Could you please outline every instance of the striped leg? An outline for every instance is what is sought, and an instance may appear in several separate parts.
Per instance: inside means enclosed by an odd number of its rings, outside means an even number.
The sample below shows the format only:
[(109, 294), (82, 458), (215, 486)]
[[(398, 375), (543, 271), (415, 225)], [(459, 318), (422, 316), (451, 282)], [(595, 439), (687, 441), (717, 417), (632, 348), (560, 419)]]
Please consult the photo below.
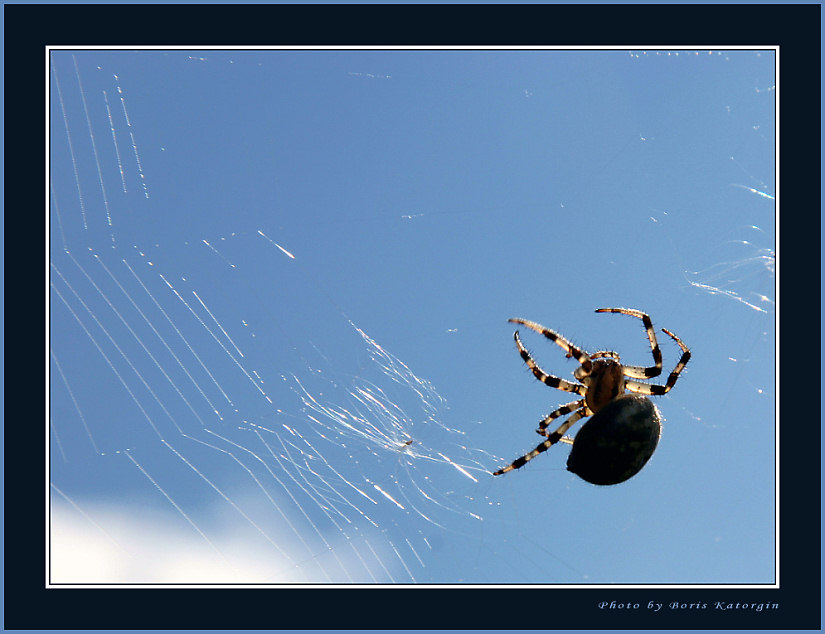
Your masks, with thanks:
[(508, 319), (509, 322), (523, 325), (546, 337), (561, 347), (566, 353), (568, 357), (575, 358), (584, 368), (586, 373), (589, 374), (592, 366), (589, 355), (585, 352), (579, 349), (559, 334), (535, 322), (517, 318)]
[(652, 349), (652, 353), (655, 365), (650, 367), (632, 366), (623, 366), (625, 375), (632, 378), (643, 379), (655, 377), (660, 375), (662, 370), (662, 354), (657, 341), (655, 332), (650, 317), (646, 314), (638, 310), (621, 308), (604, 308), (602, 309), (596, 309), (596, 313), (617, 313), (629, 315), (642, 319)]
[(570, 413), (580, 408), (585, 408), (585, 399), (580, 400), (571, 402), (560, 407), (551, 413), (547, 415), (544, 419), (540, 421), (537, 433), (543, 436), (547, 436), (546, 429), (552, 420)]
[(631, 380), (627, 380), (625, 384), (626, 389), (632, 392), (636, 393), (652, 395), (661, 395), (667, 393), (675, 384), (681, 372), (684, 368), (691, 357), (691, 353), (687, 347), (676, 335), (665, 329), (661, 329), (678, 343), (683, 353), (677, 365), (668, 377), (665, 385), (646, 384)]
[[(530, 354), (521, 342), (518, 331), (515, 331), (514, 338), (521, 357), (537, 379), (551, 387), (584, 396), (587, 388), (582, 384), (573, 383), (546, 373), (535, 363)], [(590, 364), (589, 358), (585, 355), (586, 361)]]
[(610, 358), (614, 359), (620, 363), (620, 358), (619, 354), (614, 351), (599, 351), (590, 355), (591, 360), (594, 360), (598, 358)]
[(585, 408), (582, 408), (577, 411), (553, 432), (549, 435), (547, 439), (530, 452), (512, 462), (511, 464), (497, 471), (493, 472), (494, 477), (519, 468), (548, 449), (561, 440), (563, 435), (570, 427), (574, 423), (585, 415)]

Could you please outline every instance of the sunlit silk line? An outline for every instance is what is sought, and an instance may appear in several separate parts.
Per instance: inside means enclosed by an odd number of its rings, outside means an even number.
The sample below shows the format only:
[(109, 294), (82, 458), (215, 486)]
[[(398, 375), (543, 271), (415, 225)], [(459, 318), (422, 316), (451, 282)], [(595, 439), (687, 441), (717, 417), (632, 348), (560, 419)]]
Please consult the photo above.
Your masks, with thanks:
[(383, 446), (387, 446), (387, 442), (393, 442), (395, 437), (388, 434), (372, 422), (373, 418), (383, 422), (388, 419), (393, 419), (393, 414), (377, 400), (371, 399), (358, 388), (357, 388), (349, 394), (358, 402), (362, 403), (372, 417), (365, 416), (359, 411), (357, 416), (347, 412), (354, 421), (359, 423), (364, 427), (359, 430), (359, 434), (377, 444)]
[[(314, 454), (310, 454), (291, 442), (286, 442), (280, 439), (290, 460), (297, 469), (298, 474), (315, 495), (310, 494), (305, 488), (306, 493), (312, 498), (327, 517), (339, 530), (343, 530), (342, 525), (332, 516), (331, 511), (341, 520), (349, 524), (353, 523), (346, 514), (341, 511), (333, 500), (327, 495), (319, 490), (317, 486), (308, 480), (305, 471), (311, 474), (323, 485), (325, 489), (334, 492), (346, 502), (345, 498), (322, 476), (310, 466), (307, 456), (314, 458)], [(303, 457), (304, 468), (300, 467), (289, 452), (288, 444)], [(300, 434), (297, 436), (314, 450)]]
[(88, 437), (96, 454), (100, 454), (99, 449), (89, 428), (86, 420), (81, 410), (73, 392), (69, 384), (54, 352), (50, 348), (50, 355), (55, 365), (76, 410)]
[[(353, 328), (358, 332), (371, 348), (377, 350), (376, 357), (386, 360), (389, 364), (379, 364), (390, 377), (401, 383), (396, 377), (402, 378), (404, 383), (420, 397), (422, 406), (429, 406), (432, 414), (436, 412), (435, 408), (427, 397), (428, 395), (440, 402), (444, 402), (429, 382), (419, 378), (402, 362), (386, 351), (354, 324), (350, 321)], [(478, 481), (468, 471), (444, 455), (439, 453), (442, 458), (474, 482)], [(406, 420), (406, 416), (400, 409), (401, 417), (396, 417), (391, 413), (387, 411), (388, 416), (392, 416), (397, 420)], [(444, 429), (458, 433), (463, 433), (446, 427), (435, 419), (431, 418)], [(417, 453), (417, 457), (429, 457)], [(403, 367), (403, 375), (399, 369)]]
[[(89, 277), (89, 280), (102, 296), (139, 344), (158, 369), (163, 375), (202, 426), (206, 425), (197, 412), (173, 380), (137, 334), (115, 308), (93, 281)], [(97, 254), (92, 255), (112, 280), (126, 297), (135, 309), (155, 333), (160, 338), (159, 334), (137, 304), (108, 268)]]
[(122, 189), (123, 193), (127, 193), (127, 187), (123, 165), (117, 141), (117, 136), (108, 99), (107, 92), (103, 90), (103, 95), (112, 138), (117, 162), (122, 184)]
[[(76, 296), (81, 303), (95, 320), (114, 346), (141, 381), (163, 411), (171, 421), (180, 433), (184, 433), (172, 414), (167, 409), (128, 357), (115, 342), (113, 338), (92, 313), (65, 279), (63, 280)], [(138, 336), (105, 294), (86, 271), (74, 257), (70, 252), (68, 256), (106, 303), (113, 312), (141, 346), (149, 357), (161, 371), (165, 374), (158, 363)], [(174, 384), (168, 376), (170, 383)], [(92, 255), (97, 258), (96, 254)]]
[(223, 260), (232, 268), (237, 268), (235, 265), (212, 245), (205, 239), (202, 239), (202, 242), (214, 252), (219, 257)]
[[(760, 271), (767, 269), (771, 277), (775, 275), (775, 264), (776, 260), (774, 251), (770, 249), (756, 249), (757, 255), (736, 261), (718, 263), (702, 271), (689, 271), (683, 270), (683, 276), (690, 285), (714, 295), (721, 295), (735, 300), (759, 312), (768, 313), (764, 308), (746, 300), (742, 295), (734, 291), (715, 286), (709, 283), (703, 283), (689, 279), (688, 274), (698, 277), (701, 276), (709, 282), (721, 280), (723, 284), (741, 283), (746, 275), (751, 273), (745, 266), (754, 263)], [(774, 305), (773, 300), (752, 290), (751, 295), (755, 295), (764, 303)], [(746, 240), (735, 240), (731, 242), (755, 248), (753, 244)], [(762, 232), (760, 228), (752, 225), (751, 228)]]
[[(343, 482), (352, 488), (361, 495), (374, 504), (378, 503), (363, 491), (342, 475), (328, 462), (321, 452), (310, 443), (297, 432), (284, 424), (284, 428), (294, 436), (299, 438), (311, 448), (315, 456), (324, 462), (325, 465)], [(373, 524), (375, 523), (361, 510), (348, 501), (346, 502), (354, 508)], [(318, 424), (325, 427), (319, 420), (310, 416), (309, 418)], [(326, 440), (330, 440), (324, 435), (319, 433), (320, 436)], [(266, 430), (272, 433), (271, 430)]]
[[(212, 381), (221, 393), (231, 405), (233, 404), (222, 388), (173, 321), (124, 258), (122, 261), (132, 274), (148, 296), (175, 331)], [(160, 334), (147, 318), (147, 322), (167, 349), (210, 407), (220, 420), (224, 419), (217, 408), (210, 400), (198, 383), (191, 375), (182, 362)]]
[[(231, 445), (249, 454), (262, 465), (282, 490), (287, 490), (282, 480), (278, 477), (267, 463), (253, 451), (211, 430), (207, 429), (205, 431)], [(276, 501), (248, 469), (250, 475), (262, 490), (264, 494), (292, 531), (294, 535), (298, 538), (307, 549), (310, 554), (312, 552), (309, 546), (304, 539), (302, 534), (290, 520), (288, 516)], [(295, 560), (286, 553), (281, 553), (288, 559), (297, 566)], [(236, 460), (238, 459), (233, 455)]]
[(407, 565), (404, 559), (401, 555), (394, 543), (390, 540), (390, 545), (399, 560), (406, 571), (408, 575), (413, 581), (414, 583), (417, 582), (415, 577), (410, 570)]
[[(370, 576), (375, 579), (368, 565), (350, 537), (346, 533), (343, 528), (332, 516), (329, 509), (334, 510), (336, 514), (348, 524), (353, 525), (352, 521), (340, 510), (330, 497), (323, 494), (314, 484), (310, 483), (305, 474), (299, 468), (299, 474), (306, 484), (323, 500), (325, 504), (319, 504), (320, 509), (340, 532), (347, 537), (346, 543), (352, 550)], [(324, 477), (310, 466), (306, 456), (320, 457), (327, 465), (329, 464), (313, 446), (301, 436), (301, 438), (310, 448), (313, 454), (308, 454), (299, 448), (295, 447), (304, 457), (304, 463), (306, 470), (333, 492), (345, 503), (356, 511), (374, 526), (380, 528), (374, 521), (345, 497)], [(351, 582), (352, 578), (346, 569), (343, 570)], [(287, 452), (286, 446), (281, 438), (282, 444)]]
[[(291, 463), (296, 467), (301, 478), (312, 491), (314, 495), (304, 488), (305, 493), (314, 501), (327, 517), (342, 532), (343, 528), (329, 512), (334, 511), (337, 516), (348, 524), (353, 524), (349, 517), (339, 509), (335, 502), (327, 495), (321, 492), (318, 487), (309, 481), (303, 471), (294, 460), (289, 452), (287, 444), (282, 438), (278, 437)], [(312, 453), (308, 453), (292, 443), (287, 443), (304, 457), (304, 468), (324, 485), (326, 489), (332, 492), (346, 504), (374, 526), (379, 529), (377, 524), (362, 510), (356, 506), (344, 496), (323, 476), (309, 465), (308, 456), (314, 458), (319, 457), (326, 465), (330, 465), (309, 442), (296, 432), (287, 428), (294, 435), (299, 438), (310, 448)]]
[[(330, 552), (332, 548), (316, 525), (306, 512), (303, 506), (288, 487), (284, 485), (280, 479), (276, 478), (279, 483), (283, 487), (283, 491), (287, 494), (306, 521), (311, 527)], [(281, 469), (292, 481), (296, 480), (282, 462), (280, 458), (264, 439), (257, 429), (253, 431)], [(329, 581), (333, 580), (326, 570), (316, 558), (313, 559)], [(300, 540), (311, 554), (312, 550), (299, 532)], [(279, 436), (270, 430), (265, 430), (269, 433), (274, 434), (283, 445), (283, 442)], [(300, 484), (296, 482), (299, 488), (303, 489)]]
[(86, 326), (72, 308), (67, 301), (52, 282), (50, 285), (52, 289), (58, 296), (92, 342), (129, 395), (135, 403), (140, 411), (149, 423), (160, 439), (162, 436), (152, 420), (126, 382), (114, 366), (112, 362), (92, 335)]
[(771, 200), (775, 200), (775, 196), (771, 195), (767, 193), (750, 187), (739, 184), (733, 184), (733, 186), (741, 188), (746, 190), (757, 195)]
[[(245, 464), (233, 453), (224, 449), (191, 436), (187, 436), (190, 439), (214, 450), (222, 453), (232, 458), (250, 477), (278, 511), (280, 512), (280, 509), (261, 482)], [(294, 565), (294, 560), (274, 541), (267, 536), (268, 541), (275, 547), (279, 554)], [(243, 448), (220, 435), (206, 428), (204, 431), (242, 450)], [(256, 458), (258, 457), (244, 449)]]
[[(409, 419), (401, 408), (392, 403), (388, 405), (381, 389), (372, 390), (358, 386), (348, 391), (349, 395), (364, 408), (364, 412), (353, 413), (344, 408), (334, 408), (321, 404), (297, 378), (293, 377), (301, 392), (296, 391), (306, 407), (322, 416), (326, 425), (310, 415), (310, 420), (330, 430), (347, 430), (372, 443), (397, 451), (399, 445), (408, 446), (398, 441), (397, 434), (391, 433), (404, 428), (404, 423), (409, 424)], [(422, 408), (433, 417), (438, 413), (433, 401), (442, 404), (443, 400), (429, 383), (416, 377), (403, 362), (398, 361), (379, 346), (365, 333), (353, 325), (370, 350), (373, 361), (377, 363), (387, 377), (417, 394)], [(462, 511), (453, 505), (448, 506), (423, 489), (414, 479), (412, 473), (407, 473), (414, 489), (425, 501), (454, 513), (466, 514), (476, 519), (480, 519), (478, 515)], [(425, 520), (436, 526), (443, 526), (419, 509), (405, 490), (405, 485), (395, 481), (399, 493), (403, 496), (404, 504), (390, 494), (394, 503), (410, 509)], [(474, 481), (465, 468), (440, 453), (438, 457), (414, 452), (409, 459), (420, 458), (440, 464), (449, 464)], [(450, 431), (447, 427), (439, 423), (440, 428)], [(389, 434), (378, 426), (389, 428)], [(368, 420), (374, 418), (378, 425)]]
[[(390, 434), (377, 426), (367, 417), (360, 413), (354, 414), (342, 407), (336, 410), (321, 404), (311, 395), (296, 376), (291, 375), (303, 393), (298, 395), (306, 406), (348, 430), (357, 436), (383, 448), (395, 448), (401, 443), (398, 439), (399, 435), (406, 437), (410, 436), (399, 422), (409, 420), (396, 405), (391, 404), (400, 414), (393, 414), (385, 404), (365, 390), (358, 388), (350, 394), (355, 400), (362, 403), (371, 413), (376, 414), (378, 420), (389, 420), (394, 433)], [(310, 420), (324, 427), (330, 428), (318, 419), (308, 415)]]
[[(427, 493), (412, 477), (409, 477), (409, 481), (415, 488), (419, 495), (428, 501), (446, 511), (460, 515), (466, 514), (477, 519), (482, 519), (471, 512), (457, 508), (454, 503), (449, 505)], [(447, 526), (432, 517), (420, 509), (416, 503), (406, 494), (401, 486), (396, 483), (405, 500), (423, 519), (440, 528), (447, 530)]]
[(291, 253), (281, 246), (275, 242), (260, 230), (258, 230), (258, 234), (262, 236), (286, 255), (293, 260), (297, 258)]
[[(304, 393), (298, 396), (306, 406), (319, 413), (337, 422), (359, 435), (363, 436), (361, 430), (349, 423), (338, 413), (320, 404), (306, 389), (296, 376), (292, 375), (295, 381)], [(311, 420), (321, 423), (317, 419), (309, 417)]]
[(83, 226), (84, 230), (88, 230), (85, 207), (85, 203), (82, 194), (76, 157), (73, 145), (65, 106), (56, 69), (52, 62), (51, 66), (57, 91), (65, 128), (74, 174), (80, 207)]
[(746, 300), (737, 293), (733, 291), (727, 290), (693, 281), (686, 278), (686, 281), (693, 286), (705, 290), (714, 295), (716, 294), (726, 296), (739, 302), (759, 312), (767, 313), (768, 311)]
[[(378, 502), (372, 498), (365, 492), (343, 476), (343, 475), (332, 466), (319, 451), (317, 455), (325, 464), (339, 479), (358, 493), (374, 504), (378, 505)], [(372, 519), (351, 503), (347, 502), (352, 506), (358, 510), (368, 521), (377, 527), (377, 525)]]
[(460, 465), (454, 462), (447, 456), (439, 452), (438, 455), (444, 459), (448, 463), (451, 465), (461, 473), (474, 482), (478, 482), (478, 480), (474, 477)]
[(68, 463), (68, 459), (65, 452), (60, 436), (53, 422), (53, 417), (50, 412), (49, 421), (50, 434), (53, 435), (56, 442), (64, 463)]
[[(398, 438), (399, 434), (407, 438), (412, 435), (404, 431), (405, 425), (409, 426), (409, 418), (402, 409), (395, 404), (387, 401), (380, 388), (375, 388), (377, 394), (367, 389), (357, 387), (349, 391), (350, 396), (365, 408), (366, 415), (359, 411), (356, 415), (343, 408), (334, 409), (320, 404), (308, 391), (295, 376), (294, 379), (304, 394), (298, 394), (306, 406), (326, 419), (327, 425), (309, 414), (308, 419), (328, 429), (342, 428), (351, 431), (362, 439), (386, 449), (398, 450), (399, 446), (407, 447), (409, 443), (402, 443)], [(397, 381), (415, 392), (422, 400), (422, 404), (427, 403), (425, 394), (433, 394), (437, 400), (441, 400), (430, 384), (417, 378), (412, 380)], [(442, 453), (438, 457), (416, 452), (410, 454), (411, 459), (421, 459), (442, 464), (449, 464), (474, 481), (478, 481), (470, 475), (465, 467), (458, 465)], [(418, 495), (437, 506), (454, 513), (465, 513), (452, 505), (448, 505), (432, 496), (409, 474), (410, 481)], [(420, 509), (404, 491), (403, 487), (396, 483), (407, 505), (425, 520), (437, 526), (443, 526)], [(400, 364), (382, 365), (390, 372), (401, 372), (406, 366)], [(382, 350), (380, 355), (374, 355), (374, 359), (386, 358), (389, 353)], [(372, 423), (371, 419), (379, 421), (386, 431)], [(468, 513), (472, 517), (479, 518), (476, 514)], [(416, 390), (417, 385), (421, 387), (423, 391)], [(443, 429), (448, 430), (444, 425), (440, 425)], [(370, 344), (368, 336), (365, 340)]]
[[(405, 499), (421, 518), (437, 527), (447, 531), (447, 526), (434, 520), (434, 519), (420, 509), (411, 501), (409, 497), (405, 495)], [(424, 495), (425, 498), (434, 502), (436, 502), (429, 497), (430, 496)], [(421, 492), (420, 487), (415, 487)], [(444, 505), (440, 504), (438, 505), (444, 507)]]
[(383, 495), (389, 500), (398, 506), (401, 510), (406, 510), (404, 506), (396, 500), (388, 493), (381, 488), (378, 484), (372, 483), (374, 488)]
[[(296, 478), (291, 469), (286, 469), (283, 464), (277, 457), (275, 453), (270, 449), (273, 456), (287, 475), (289, 476), (293, 483), (307, 495), (333, 524), (339, 532), (343, 532), (341, 527), (329, 514), (324, 505), (320, 504), (318, 499)], [(321, 539), (327, 550), (335, 560), (350, 582), (354, 581), (338, 555), (314, 523), (305, 513), (306, 518), (315, 529), (317, 534)], [(301, 473), (301, 469), (291, 456), (286, 444), (281, 436), (276, 433), (276, 438), (280, 442), (289, 463), (302, 477), (306, 481)], [(302, 507), (296, 500), (296, 504), (302, 509)]]
[[(380, 415), (377, 418), (388, 423), (394, 436), (400, 432), (401, 434), (405, 433), (405, 429), (411, 425), (411, 422), (401, 408), (394, 403), (381, 400), (368, 390), (358, 387), (349, 393), (358, 401), (363, 403), (371, 413)], [(377, 432), (384, 438), (391, 437), (376, 427)], [(406, 427), (401, 423), (407, 423)]]
[[(366, 417), (360, 414), (356, 415), (341, 407), (339, 411), (320, 404), (306, 389), (294, 375), (292, 376), (303, 392), (303, 395), (299, 395), (304, 405), (331, 421), (336, 427), (335, 431), (341, 434), (342, 430), (338, 426), (350, 431), (354, 435), (376, 446), (388, 449), (395, 449), (399, 444), (398, 435), (409, 436), (402, 430), (401, 434), (390, 435), (380, 429)], [(329, 429), (334, 429), (328, 424), (311, 415), (307, 414), (308, 419), (322, 427)], [(385, 408), (380, 407), (378, 411), (384, 411), (388, 417), (393, 415)], [(356, 394), (350, 393), (356, 400), (360, 400)], [(372, 409), (368, 405), (364, 403), (368, 409)], [(378, 418), (382, 418), (379, 413)]]
[[(161, 442), (189, 467), (215, 491), (271, 544), (277, 549), (279, 549), (278, 545), (271, 539), (263, 529), (259, 526), (232, 500), (208, 478), (195, 466), (191, 463), (178, 451), (165, 440), (161, 437)], [(216, 448), (193, 437), (187, 436), (190, 440), (194, 440), (210, 447)]]
[(56, 196), (50, 182), (50, 192), (52, 203), (53, 204), (57, 220), (58, 227), (62, 242), (64, 251), (68, 253), (68, 248), (64, 231), (62, 219), (59, 208)]
[(410, 539), (405, 538), (405, 540), (409, 548), (413, 553), (419, 562), (422, 568), (426, 567), (423, 561), (412, 544), (409, 540)]
[[(330, 481), (315, 470), (305, 461), (308, 470), (315, 476), (340, 498), (342, 502), (354, 510), (377, 528), (379, 528), (377, 524), (360, 508), (346, 498)], [(377, 504), (376, 502), (347, 479), (336, 470), (332, 466), (315, 446), (306, 439), (301, 436), (301, 440), (310, 448), (312, 456), (321, 460), (327, 468), (345, 484), (355, 490), (371, 502)], [(349, 523), (351, 523), (344, 513), (340, 511), (335, 507), (339, 514)]]
[(136, 142), (129, 116), (126, 107), (122, 89), (119, 84), (119, 79), (117, 75), (114, 75), (117, 90), (128, 129), (137, 166), (139, 176), (144, 193), (145, 198), (149, 199), (149, 195)]
[[(240, 357), (244, 357), (242, 352), (235, 343), (226, 331), (196, 292), (197, 291), (192, 291), (192, 293), (213, 320), (223, 334), (226, 338), (236, 350)], [(255, 374), (260, 379), (259, 375)]]
[[(184, 433), (172, 414), (161, 401), (132, 362), (128, 355), (122, 350), (97, 317), (81, 298), (68, 281), (52, 263), (52, 266), (65, 284), (97, 324), (123, 359), (132, 370), (149, 393), (180, 433)], [(126, 322), (114, 306), (100, 289), (94, 281), (71, 253), (66, 253), (76, 266), (103, 299), (105, 300), (109, 307), (138, 341), (142, 346), (143, 343)], [(152, 427), (157, 431), (153, 422)]]
[[(73, 53), (72, 57), (86, 120), (90, 139), (98, 176), (108, 226), (112, 228), (112, 221), (108, 198), (105, 187), (94, 133), (88, 109), (85, 93), (82, 84), (79, 69), (75, 55)], [(115, 243), (114, 233), (110, 233), (112, 243)]]
[(241, 364), (230, 351), (182, 296), (166, 279), (162, 274), (158, 274), (161, 278), (178, 298), (216, 342), (247, 378), (250, 382), (270, 404), (274, 404), (271, 399), (258, 383)]
[(421, 405), (430, 416), (429, 420), (450, 432), (463, 434), (464, 433), (447, 427), (436, 418), (437, 406), (430, 399), (443, 406), (444, 400), (437, 392), (430, 382), (422, 379), (413, 373), (407, 365), (383, 348), (350, 320), (347, 322), (356, 330), (366, 343), (373, 359), (390, 379), (399, 384), (407, 386), (415, 392), (421, 401)]
[(101, 526), (67, 495), (53, 483), (50, 482), (50, 487), (55, 491), (81, 515), (85, 519), (96, 528), (114, 545), (119, 549), (126, 553), (131, 558), (135, 557), (122, 545), (116, 540)]
[(125, 449), (123, 452), (140, 471), (194, 529), (206, 542), (223, 560), (231, 569), (233, 567), (223, 554), (200, 528), (190, 517), (172, 498), (130, 453), (129, 449)]
[[(391, 583), (396, 583), (396, 580), (388, 568), (384, 564), (380, 557), (375, 551), (370, 543), (366, 539), (364, 543), (380, 566)], [(370, 575), (376, 583), (377, 580), (368, 567), (367, 570), (370, 574)]]

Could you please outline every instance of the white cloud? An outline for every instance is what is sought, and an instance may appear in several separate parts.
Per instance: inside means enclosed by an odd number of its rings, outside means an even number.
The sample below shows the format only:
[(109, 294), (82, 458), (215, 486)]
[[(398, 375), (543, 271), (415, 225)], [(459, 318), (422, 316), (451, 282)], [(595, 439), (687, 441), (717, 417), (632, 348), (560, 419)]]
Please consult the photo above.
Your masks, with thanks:
[(166, 583), (276, 583), (285, 581), (284, 572), (295, 568), (275, 553), (252, 545), (242, 536), (232, 536), (223, 531), (209, 538), (209, 543), (180, 516), (128, 506), (83, 504), (83, 512), (53, 500), (50, 527), (50, 583), (57, 584)]

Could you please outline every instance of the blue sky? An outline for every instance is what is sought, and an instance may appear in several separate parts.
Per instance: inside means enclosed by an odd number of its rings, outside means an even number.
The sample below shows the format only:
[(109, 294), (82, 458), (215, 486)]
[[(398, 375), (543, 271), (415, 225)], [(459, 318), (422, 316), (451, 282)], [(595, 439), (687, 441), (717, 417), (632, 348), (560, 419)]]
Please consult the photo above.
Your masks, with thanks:
[[(769, 584), (774, 582), (774, 357), (774, 55), (767, 51), (185, 51), (53, 51), (50, 82), (51, 278), (50, 444), (53, 582), (319, 582), (623, 584)], [(589, 350), (614, 349), (631, 365), (648, 364), (651, 353), (641, 324), (629, 317), (594, 314), (594, 308), (639, 307), (683, 339), (694, 355), (672, 393), (655, 399), (664, 419), (663, 437), (650, 463), (633, 479), (613, 487), (592, 487), (564, 469), (568, 447), (556, 446), (522, 469), (495, 479), (489, 473), (537, 445), (536, 422), (570, 398), (535, 381), (515, 351), (509, 317), (534, 319)], [(525, 343), (545, 370), (566, 378), (577, 366), (535, 333), (523, 333)], [(678, 346), (661, 335), (666, 372), (679, 360)]]

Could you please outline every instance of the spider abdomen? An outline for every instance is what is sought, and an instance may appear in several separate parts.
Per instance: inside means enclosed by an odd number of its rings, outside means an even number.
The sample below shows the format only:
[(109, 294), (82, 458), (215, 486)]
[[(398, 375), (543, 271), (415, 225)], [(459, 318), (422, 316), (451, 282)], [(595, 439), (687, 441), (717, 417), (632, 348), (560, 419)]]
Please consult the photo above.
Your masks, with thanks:
[(623, 482), (640, 471), (655, 451), (661, 432), (661, 422), (658, 410), (648, 398), (640, 395), (624, 394), (608, 402), (583, 425), (576, 435), (567, 462), (567, 469), (588, 482), (598, 485), (611, 485)]

